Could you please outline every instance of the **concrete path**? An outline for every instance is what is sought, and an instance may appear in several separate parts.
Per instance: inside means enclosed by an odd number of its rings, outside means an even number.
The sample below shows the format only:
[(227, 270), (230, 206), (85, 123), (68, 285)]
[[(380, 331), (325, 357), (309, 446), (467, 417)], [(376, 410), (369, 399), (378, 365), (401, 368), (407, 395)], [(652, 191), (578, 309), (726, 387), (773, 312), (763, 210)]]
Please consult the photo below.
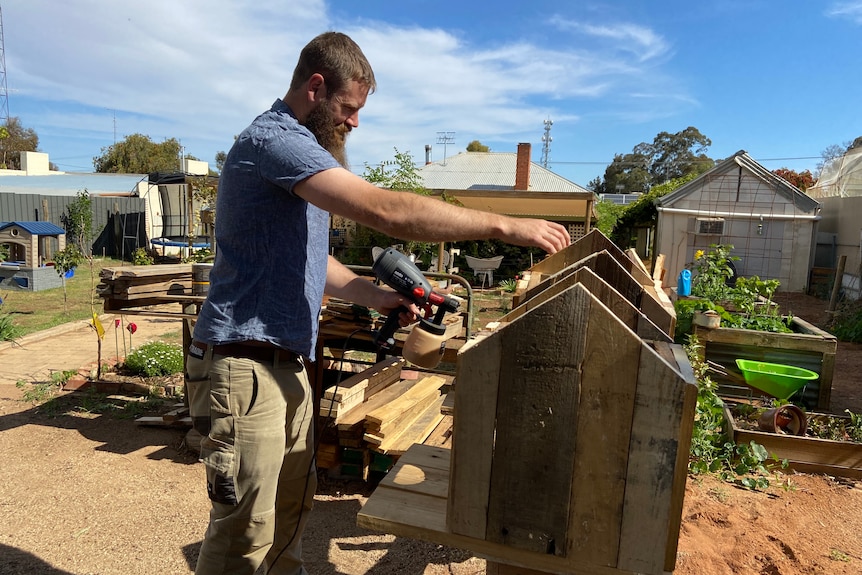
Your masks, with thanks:
[[(78, 369), (96, 362), (98, 358), (98, 343), (96, 333), (88, 321), (82, 320), (58, 326), (20, 338), (14, 342), (0, 342), (0, 384), (14, 384), (21, 380), (31, 383), (51, 381), (51, 373)], [(166, 334), (175, 334), (177, 343), (181, 341), (183, 319), (170, 317), (156, 317), (144, 315), (122, 315), (110, 313), (99, 316), (105, 330), (101, 359), (104, 364), (118, 355), (123, 356), (132, 349)], [(137, 328), (129, 344), (129, 333), (125, 328), (131, 321)], [(121, 319), (121, 326), (115, 329), (115, 319)]]

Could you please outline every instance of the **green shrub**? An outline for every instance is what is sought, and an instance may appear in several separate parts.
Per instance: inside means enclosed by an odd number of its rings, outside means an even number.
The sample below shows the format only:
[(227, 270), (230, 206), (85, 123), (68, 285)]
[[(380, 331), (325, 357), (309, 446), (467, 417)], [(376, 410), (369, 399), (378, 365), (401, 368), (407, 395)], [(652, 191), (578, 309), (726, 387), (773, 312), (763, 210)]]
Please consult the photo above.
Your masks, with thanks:
[(181, 346), (158, 341), (146, 343), (132, 351), (126, 358), (124, 364), (126, 369), (135, 374), (150, 377), (169, 375), (182, 372), (183, 368), (183, 352)]
[(846, 303), (839, 307), (833, 319), (832, 332), (839, 340), (849, 342), (858, 343), (862, 343), (862, 306), (856, 301), (851, 303)]
[(132, 257), (132, 261), (133, 265), (139, 266), (144, 265), (154, 265), (154, 260), (147, 251), (146, 248), (140, 247), (133, 252)]
[(18, 329), (14, 324), (10, 315), (6, 314), (0, 313), (0, 341), (14, 341), (18, 336)]

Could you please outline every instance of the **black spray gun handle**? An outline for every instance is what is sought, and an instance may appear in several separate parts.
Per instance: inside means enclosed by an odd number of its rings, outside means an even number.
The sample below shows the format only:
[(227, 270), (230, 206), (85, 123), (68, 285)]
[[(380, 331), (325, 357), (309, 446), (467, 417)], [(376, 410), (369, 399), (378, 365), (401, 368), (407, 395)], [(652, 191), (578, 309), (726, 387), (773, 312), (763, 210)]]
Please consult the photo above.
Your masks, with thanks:
[(380, 350), (387, 351), (392, 350), (395, 346), (395, 340), (394, 335), (400, 326), (400, 313), (409, 313), (409, 309), (404, 306), (400, 306), (389, 314), (384, 324), (374, 335), (374, 343)]

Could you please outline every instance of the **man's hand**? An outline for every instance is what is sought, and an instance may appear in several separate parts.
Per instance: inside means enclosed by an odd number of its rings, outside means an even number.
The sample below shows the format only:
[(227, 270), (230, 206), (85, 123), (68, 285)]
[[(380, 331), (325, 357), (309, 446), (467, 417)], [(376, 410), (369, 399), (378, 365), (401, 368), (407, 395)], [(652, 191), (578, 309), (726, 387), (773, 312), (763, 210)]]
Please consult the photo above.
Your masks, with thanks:
[(371, 306), (383, 315), (388, 316), (400, 307), (407, 308), (407, 312), (402, 311), (399, 315), (399, 322), (401, 327), (405, 327), (417, 321), (420, 311), (418, 307), (415, 303), (409, 301), (397, 292), (380, 287), (379, 289), (378, 302)]
[(570, 243), (570, 237), (566, 228), (560, 224), (540, 219), (509, 218), (507, 222), (509, 226), (503, 229), (502, 240), (515, 245), (539, 247), (548, 253), (553, 254), (567, 247)]

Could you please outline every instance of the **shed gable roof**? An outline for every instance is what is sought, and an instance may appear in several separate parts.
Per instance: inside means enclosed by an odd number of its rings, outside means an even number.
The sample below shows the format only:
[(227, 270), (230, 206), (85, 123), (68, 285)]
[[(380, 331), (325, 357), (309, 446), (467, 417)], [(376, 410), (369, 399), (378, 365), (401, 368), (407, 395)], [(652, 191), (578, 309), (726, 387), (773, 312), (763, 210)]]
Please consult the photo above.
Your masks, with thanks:
[(749, 156), (743, 149), (721, 162), (708, 171), (669, 194), (665, 195), (656, 201), (657, 205), (664, 207), (670, 207), (679, 200), (703, 190), (706, 182), (718, 176), (740, 169), (744, 170), (761, 181), (799, 210), (806, 213), (811, 213), (817, 210), (820, 206), (818, 202), (787, 181), (771, 172)]

